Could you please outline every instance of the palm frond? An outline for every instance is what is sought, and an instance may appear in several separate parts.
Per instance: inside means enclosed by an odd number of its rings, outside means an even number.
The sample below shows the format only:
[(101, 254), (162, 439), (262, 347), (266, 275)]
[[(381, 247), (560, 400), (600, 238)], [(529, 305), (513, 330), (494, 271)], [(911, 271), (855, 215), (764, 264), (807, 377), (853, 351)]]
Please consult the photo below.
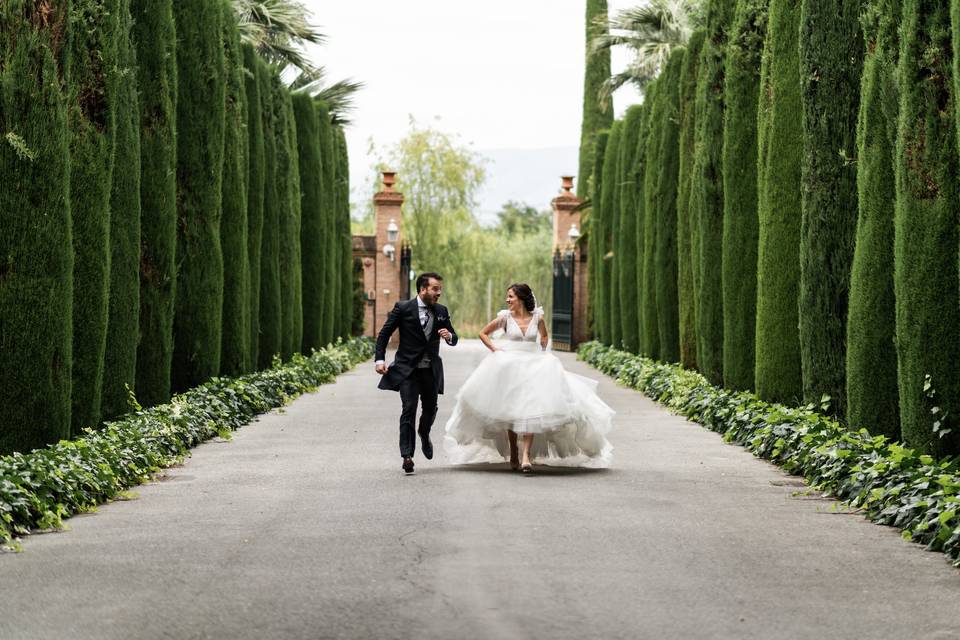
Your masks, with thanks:
[(302, 71), (293, 81), (290, 86), (291, 91), (299, 93), (305, 93), (316, 99), (325, 102), (334, 124), (347, 125), (351, 123), (349, 115), (355, 107), (354, 102), (355, 94), (365, 86), (363, 82), (345, 79), (328, 85), (326, 67), (320, 66), (313, 69)]
[(280, 67), (293, 66), (303, 70), (314, 69), (312, 64), (306, 57), (303, 50), (304, 43), (322, 44), (326, 38), (309, 20), (309, 11), (302, 3), (295, 0), (233, 0), (238, 17), (241, 40), (254, 46), (265, 60)]

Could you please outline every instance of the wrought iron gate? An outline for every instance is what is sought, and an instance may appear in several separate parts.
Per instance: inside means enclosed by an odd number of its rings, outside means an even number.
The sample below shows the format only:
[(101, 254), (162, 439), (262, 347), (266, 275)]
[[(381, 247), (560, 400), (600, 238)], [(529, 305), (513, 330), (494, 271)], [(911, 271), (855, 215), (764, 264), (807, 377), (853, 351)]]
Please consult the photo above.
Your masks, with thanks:
[(554, 350), (567, 351), (572, 351), (574, 318), (574, 274), (575, 264), (573, 252), (563, 253), (558, 251), (554, 254), (553, 263), (553, 296), (552, 325), (551, 329)]

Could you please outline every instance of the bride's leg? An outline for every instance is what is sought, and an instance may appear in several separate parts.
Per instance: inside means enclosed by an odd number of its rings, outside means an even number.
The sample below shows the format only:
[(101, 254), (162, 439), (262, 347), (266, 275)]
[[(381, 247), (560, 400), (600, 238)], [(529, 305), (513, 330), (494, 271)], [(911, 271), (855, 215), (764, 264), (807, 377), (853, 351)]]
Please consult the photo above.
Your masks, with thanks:
[(510, 462), (511, 468), (515, 470), (519, 468), (519, 456), (517, 438), (517, 434), (512, 430), (508, 430), (508, 437), (510, 452)]
[(534, 434), (523, 434), (522, 445), (522, 465), (526, 466), (531, 464), (530, 453), (534, 437)]

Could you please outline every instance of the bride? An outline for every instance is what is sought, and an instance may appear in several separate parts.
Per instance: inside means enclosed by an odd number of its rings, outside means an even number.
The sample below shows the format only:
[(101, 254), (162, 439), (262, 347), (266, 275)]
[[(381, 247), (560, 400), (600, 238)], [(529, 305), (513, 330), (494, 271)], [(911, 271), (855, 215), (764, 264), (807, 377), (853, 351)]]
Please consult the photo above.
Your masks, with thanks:
[[(612, 448), (605, 436), (611, 429), (614, 411), (595, 394), (597, 382), (566, 371), (557, 357), (547, 351), (548, 337), (542, 308), (538, 307), (530, 287), (525, 284), (512, 284), (506, 294), (507, 310), (502, 311), (480, 332), (480, 339), (491, 352), (469, 377), (457, 395), (457, 403), (446, 426), (445, 449), (455, 464), (503, 461), (509, 455), (511, 467), (530, 474), (533, 461), (547, 465), (605, 467), (610, 463)], [(497, 341), (490, 338), (495, 332), (503, 334)], [(523, 445), (518, 453), (518, 435)]]

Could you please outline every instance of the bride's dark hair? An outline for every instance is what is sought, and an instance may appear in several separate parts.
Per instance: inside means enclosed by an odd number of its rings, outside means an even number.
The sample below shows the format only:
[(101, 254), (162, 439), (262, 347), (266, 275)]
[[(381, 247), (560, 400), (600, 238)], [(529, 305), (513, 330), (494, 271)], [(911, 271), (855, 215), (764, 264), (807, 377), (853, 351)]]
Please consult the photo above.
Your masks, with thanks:
[(529, 285), (522, 283), (516, 283), (509, 286), (507, 290), (512, 290), (517, 297), (521, 300), (528, 313), (533, 313), (535, 306), (535, 298)]

